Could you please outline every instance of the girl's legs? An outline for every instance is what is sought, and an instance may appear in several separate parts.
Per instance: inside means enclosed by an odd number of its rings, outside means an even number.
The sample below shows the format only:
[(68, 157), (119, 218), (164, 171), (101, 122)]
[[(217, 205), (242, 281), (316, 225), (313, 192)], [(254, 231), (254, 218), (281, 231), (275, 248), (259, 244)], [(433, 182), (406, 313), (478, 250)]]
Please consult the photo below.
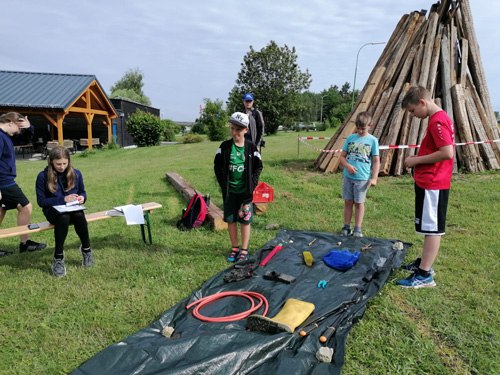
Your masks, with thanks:
[(81, 242), (82, 246), (82, 251), (90, 251), (90, 246), (91, 248), (88, 229), (88, 225), (83, 211), (76, 211), (71, 214), (71, 219), (73, 224), (75, 228), (75, 232), (76, 232)]
[(64, 243), (68, 233), (68, 229), (71, 221), (71, 216), (69, 213), (59, 214), (54, 210), (50, 210), (47, 215), (48, 221), (54, 225), (54, 234), (55, 244), (54, 259), (64, 259)]

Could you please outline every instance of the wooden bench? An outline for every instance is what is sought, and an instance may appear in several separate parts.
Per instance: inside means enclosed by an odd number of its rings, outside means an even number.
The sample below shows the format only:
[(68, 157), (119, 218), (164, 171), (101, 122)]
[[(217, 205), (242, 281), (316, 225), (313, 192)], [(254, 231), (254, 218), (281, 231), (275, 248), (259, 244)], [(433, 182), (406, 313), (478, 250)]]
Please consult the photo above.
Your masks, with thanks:
[[(87, 138), (83, 138), (79, 140), (79, 143), (80, 147), (84, 148), (88, 148), (89, 147), (89, 143)], [(92, 147), (94, 147), (98, 148), (100, 145), (100, 139), (98, 138), (92, 138)]]
[[(0, 239), (34, 233), (53, 229), (55, 227), (47, 221), (44, 222), (36, 223), (39, 227), (35, 229), (29, 229), (27, 225), (18, 226), (4, 229), (0, 229)], [(141, 224), (141, 233), (144, 243), (148, 243), (146, 241), (145, 227), (147, 226), (149, 243), (152, 244), (151, 225), (149, 215), (154, 209), (162, 208), (161, 204), (153, 202), (141, 204), (143, 211), (145, 220), (145, 224)], [(109, 214), (111, 210), (85, 214), (88, 223), (117, 216)]]

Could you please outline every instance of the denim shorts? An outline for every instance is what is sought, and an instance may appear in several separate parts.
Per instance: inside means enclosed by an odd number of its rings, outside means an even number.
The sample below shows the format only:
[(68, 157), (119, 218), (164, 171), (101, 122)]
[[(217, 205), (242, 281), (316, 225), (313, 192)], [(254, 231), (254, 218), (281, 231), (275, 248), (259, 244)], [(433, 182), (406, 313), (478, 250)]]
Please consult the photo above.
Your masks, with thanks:
[(347, 177), (343, 174), (342, 185), (342, 198), (345, 200), (352, 200), (356, 203), (365, 203), (366, 196), (369, 186), (369, 180), (354, 180)]

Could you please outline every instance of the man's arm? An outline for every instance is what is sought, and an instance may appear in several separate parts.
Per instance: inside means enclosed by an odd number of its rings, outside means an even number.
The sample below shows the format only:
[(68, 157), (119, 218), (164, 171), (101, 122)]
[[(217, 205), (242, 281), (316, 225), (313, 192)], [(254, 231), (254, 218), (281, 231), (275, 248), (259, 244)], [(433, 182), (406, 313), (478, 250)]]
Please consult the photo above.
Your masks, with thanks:
[(370, 183), (371, 186), (375, 186), (377, 184), (378, 176), (380, 169), (380, 156), (378, 155), (372, 157), (372, 172), (371, 176)]
[(430, 154), (421, 156), (410, 156), (406, 158), (404, 163), (406, 168), (411, 168), (419, 164), (431, 164), (445, 160), (453, 159), (453, 145), (448, 145), (440, 148), (436, 151)]
[(262, 112), (258, 110), (255, 110), (255, 116), (257, 132), (256, 139), (256, 144), (259, 148), (265, 131), (265, 125), (263, 117)]

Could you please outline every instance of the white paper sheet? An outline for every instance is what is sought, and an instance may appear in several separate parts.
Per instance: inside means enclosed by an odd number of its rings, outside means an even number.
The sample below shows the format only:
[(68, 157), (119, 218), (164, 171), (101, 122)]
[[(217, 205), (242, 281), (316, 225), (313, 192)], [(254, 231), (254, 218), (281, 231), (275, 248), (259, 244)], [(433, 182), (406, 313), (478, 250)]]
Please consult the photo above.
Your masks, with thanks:
[(141, 205), (126, 205), (124, 206), (114, 207), (114, 209), (120, 212), (122, 212), (125, 217), (127, 225), (132, 225), (143, 224), (145, 223), (144, 218), (142, 207)]

